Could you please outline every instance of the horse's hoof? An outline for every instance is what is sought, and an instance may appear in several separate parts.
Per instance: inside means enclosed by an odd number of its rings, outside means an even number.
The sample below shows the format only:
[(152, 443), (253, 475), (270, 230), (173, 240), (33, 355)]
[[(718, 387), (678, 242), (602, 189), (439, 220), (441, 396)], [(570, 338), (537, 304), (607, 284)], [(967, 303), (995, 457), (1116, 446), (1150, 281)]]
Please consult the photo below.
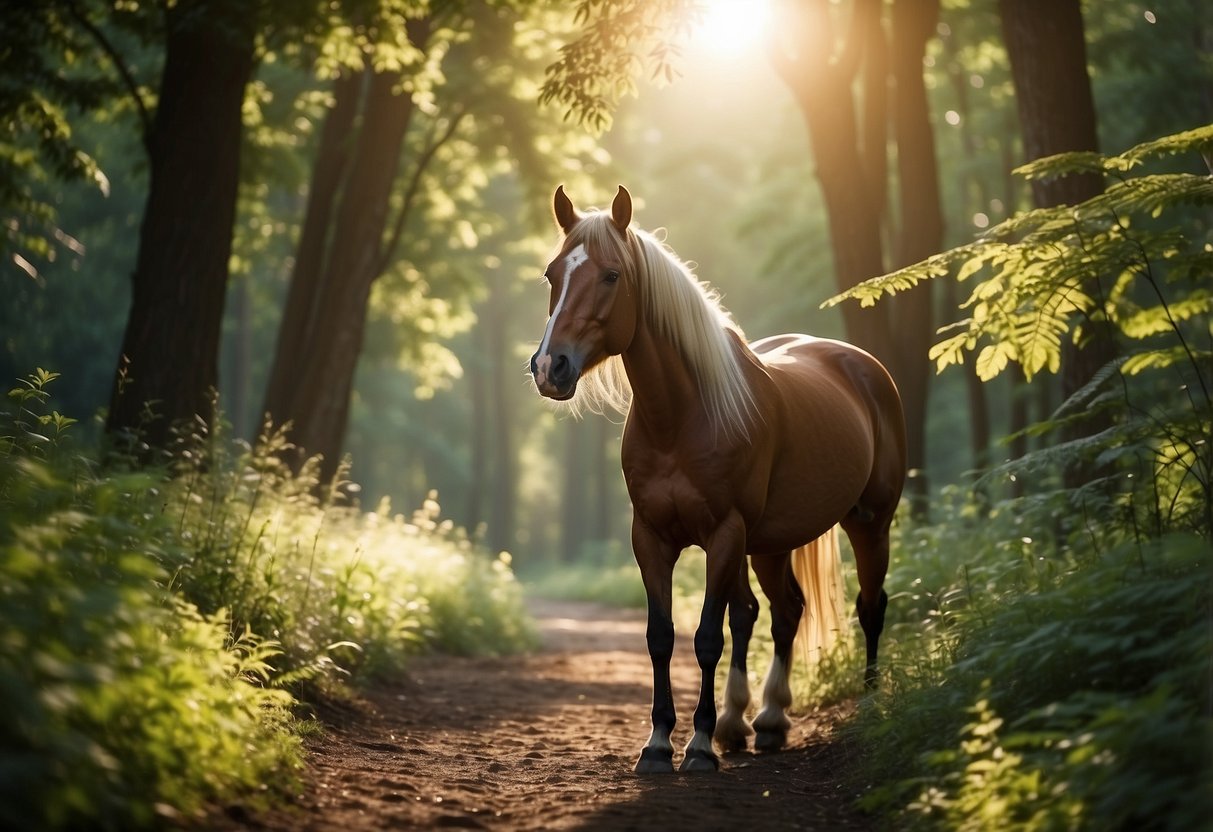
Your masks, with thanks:
[(715, 741), (721, 750), (726, 753), (740, 753), (748, 750), (748, 738), (744, 736), (732, 736), (728, 737), (716, 736)]
[(720, 762), (718, 757), (713, 753), (695, 749), (687, 752), (679, 768), (680, 772), (714, 772), (720, 770)]
[(634, 767), (634, 772), (638, 774), (662, 774), (673, 773), (674, 769), (672, 760), (673, 754), (672, 750), (663, 750), (645, 746)]
[(786, 744), (787, 736), (786, 732), (758, 731), (755, 737), (755, 750), (762, 752), (773, 752), (781, 750)]
[(754, 733), (753, 729), (742, 720), (739, 725), (732, 726), (724, 724), (719, 724), (713, 739), (719, 747), (727, 753), (747, 751), (750, 734)]

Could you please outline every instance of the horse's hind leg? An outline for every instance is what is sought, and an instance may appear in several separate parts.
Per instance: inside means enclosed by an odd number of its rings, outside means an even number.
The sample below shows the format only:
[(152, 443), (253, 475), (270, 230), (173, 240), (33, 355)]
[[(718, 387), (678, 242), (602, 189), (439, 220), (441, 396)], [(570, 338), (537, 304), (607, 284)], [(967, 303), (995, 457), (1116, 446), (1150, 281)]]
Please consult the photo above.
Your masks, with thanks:
[(763, 691), (763, 707), (752, 723), (756, 732), (755, 747), (762, 751), (778, 750), (784, 746), (791, 724), (786, 713), (792, 701), (789, 679), (791, 668), (793, 642), (805, 604), (804, 597), (792, 571), (790, 552), (781, 555), (752, 557), (754, 570), (764, 593), (770, 601), (772, 618), (771, 630), (774, 643), (774, 653)]
[(877, 667), (878, 644), (883, 628), (888, 598), (883, 586), (887, 572), (889, 557), (889, 529), (892, 517), (880, 518), (862, 517), (854, 511), (841, 524), (851, 543), (854, 551), (860, 588), (856, 603), (857, 614), (865, 636), (866, 653), (865, 686), (870, 689), (876, 686), (878, 676)]
[(755, 733), (745, 718), (745, 712), (750, 702), (750, 695), (747, 671), (747, 653), (758, 611), (758, 602), (749, 584), (748, 567), (744, 560), (729, 604), (729, 623), (732, 640), (732, 648), (728, 679), (725, 687), (724, 708), (719, 714), (714, 735), (715, 742), (725, 751), (740, 751), (747, 747), (749, 735)]

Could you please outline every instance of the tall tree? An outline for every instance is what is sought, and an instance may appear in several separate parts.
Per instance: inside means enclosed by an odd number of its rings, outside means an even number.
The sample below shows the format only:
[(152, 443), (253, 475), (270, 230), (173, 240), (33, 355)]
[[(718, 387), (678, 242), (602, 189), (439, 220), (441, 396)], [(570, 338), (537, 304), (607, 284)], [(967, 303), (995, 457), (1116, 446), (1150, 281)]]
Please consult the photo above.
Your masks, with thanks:
[[(321, 477), (327, 481), (335, 473), (346, 428), (355, 369), (362, 346), (367, 307), (373, 282), (382, 274), (391, 258), (385, 239), (389, 227), (392, 191), (401, 162), (401, 150), (416, 108), (411, 93), (404, 88), (405, 72), (369, 68), (341, 75), (334, 84), (334, 102), (322, 130), (304, 222), (263, 409), (277, 425), (291, 422), (290, 439), (304, 451), (292, 459), (297, 467), (305, 454), (323, 455)], [(423, 46), (429, 34), (430, 20), (411, 20), (407, 28), (411, 44)]]
[(165, 445), (172, 423), (199, 415), (210, 418), (210, 397), (218, 382), (218, 349), (239, 177), (243, 103), (253, 67), (257, 18), (238, 0), (182, 0), (165, 11), (165, 60), (154, 113), (146, 134), (150, 180), (135, 269), (131, 278), (132, 300), (107, 420), (110, 433), (139, 432), (152, 447)]
[[(1095, 108), (1088, 69), (1082, 12), (1079, 0), (999, 0), (999, 12), (1013, 77), (1025, 154), (1028, 160), (1070, 151), (1098, 151)], [(1066, 341), (1062, 365), (1062, 394), (1065, 399), (1083, 387), (1116, 353), (1115, 339), (1106, 319), (1090, 319), (1080, 342)], [(1092, 172), (1032, 181), (1033, 200), (1038, 208), (1077, 204), (1103, 192), (1103, 177)], [(1092, 275), (1089, 290), (1099, 299), (1106, 289), (1101, 275)], [(1072, 485), (1092, 472), (1071, 468), (1065, 473)], [(1090, 430), (1092, 424), (1071, 426), (1070, 437)]]
[[(430, 201), (428, 189), (449, 162), (452, 147), (474, 142), (484, 154), (457, 173), (463, 180), (443, 183), (444, 199), (465, 201), (484, 185), (484, 173), (508, 145), (517, 170), (534, 171), (539, 154), (529, 133), (530, 115), (520, 121), (515, 86), (524, 72), (522, 59), (511, 50), (522, 19), (509, 4), (428, 3), (404, 25), (410, 47), (402, 52), (397, 42), (366, 44), (361, 70), (336, 79), (332, 105), (321, 133), (304, 222), (263, 410), (278, 425), (290, 424), (288, 434), (297, 449), (291, 460), (295, 466), (311, 455), (321, 455), (320, 477), (330, 479), (339, 461), (349, 422), (352, 391), (371, 306), (372, 290), (433, 242), (412, 237), (423, 227)], [(449, 237), (452, 224), (464, 228), (470, 240), (478, 235), (470, 223), (452, 222), (447, 202), (444, 232), (425, 232)], [(497, 72), (497, 64), (513, 57), (518, 72)]]

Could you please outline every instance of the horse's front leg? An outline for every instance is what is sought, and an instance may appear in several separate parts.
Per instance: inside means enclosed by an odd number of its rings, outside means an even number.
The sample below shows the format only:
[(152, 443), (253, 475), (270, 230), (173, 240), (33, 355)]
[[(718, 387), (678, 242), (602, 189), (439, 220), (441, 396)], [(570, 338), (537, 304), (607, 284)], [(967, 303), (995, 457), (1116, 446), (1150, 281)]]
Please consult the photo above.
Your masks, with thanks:
[(680, 552), (660, 539), (638, 519), (633, 521), (632, 538), (634, 554), (640, 569), (648, 601), (647, 643), (653, 669), (652, 733), (634, 767), (636, 773), (673, 773), (673, 748), (671, 737), (676, 721), (670, 676), (670, 667), (675, 637), (672, 616), (672, 572)]
[(723, 628), (725, 611), (744, 563), (745, 529), (739, 516), (734, 515), (720, 525), (707, 542), (707, 579), (700, 623), (695, 636), (695, 652), (701, 671), (700, 695), (694, 715), (694, 734), (685, 749), (680, 771), (714, 771), (719, 769), (720, 762), (712, 743), (717, 721), (715, 701), (715, 672), (724, 648)]

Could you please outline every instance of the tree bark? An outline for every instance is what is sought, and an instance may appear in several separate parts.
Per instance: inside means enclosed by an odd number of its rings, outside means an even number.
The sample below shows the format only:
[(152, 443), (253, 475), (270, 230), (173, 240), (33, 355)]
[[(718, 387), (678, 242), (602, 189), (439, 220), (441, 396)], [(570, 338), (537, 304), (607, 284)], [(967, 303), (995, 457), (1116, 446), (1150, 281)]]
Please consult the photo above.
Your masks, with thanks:
[(132, 301), (106, 423), (111, 435), (137, 435), (153, 449), (167, 446), (173, 424), (199, 416), (211, 421), (213, 391), (218, 387), (218, 354), (239, 178), (243, 101), (254, 64), (255, 24), (234, 0), (183, 0), (166, 12), (166, 53), (156, 110), (148, 137), (150, 181), (132, 284)]
[(293, 412), (292, 404), (309, 339), (314, 333), (322, 313), (320, 302), (327, 264), (326, 249), (342, 183), (348, 168), (365, 75), (346, 71), (333, 83), (333, 104), (324, 121), (313, 165), (304, 220), (298, 242), (283, 315), (278, 331), (273, 367), (268, 380), (262, 414), (288, 414)]
[[(1079, 0), (1000, 0), (999, 7), (1004, 39), (1010, 60), (1025, 154), (1029, 160), (1069, 151), (1098, 151), (1096, 116), (1087, 65), (1083, 21)], [(1063, 401), (1087, 383), (1097, 370), (1116, 357), (1116, 344), (1109, 326), (1097, 320), (1086, 327), (1084, 341), (1077, 345), (1067, 341), (1063, 344), (1062, 393)], [(1080, 174), (1032, 182), (1033, 200), (1037, 207), (1078, 204), (1103, 192), (1102, 177), (1092, 174)], [(1068, 468), (1064, 478), (1071, 487), (1086, 480), (1095, 473), (1081, 466)], [(1107, 427), (1106, 420), (1073, 426), (1066, 434), (1069, 439)], [(1089, 289), (1098, 299), (1105, 290), (1100, 275), (1094, 275)]]
[(592, 427), (580, 421), (568, 420), (565, 427), (565, 448), (561, 461), (562, 476), (561, 499), (561, 523), (559, 561), (565, 563), (572, 563), (578, 559), (588, 538), (587, 531), (591, 520), (587, 510), (588, 496), (587, 445), (593, 445), (585, 441), (592, 432)]
[[(900, 225), (893, 266), (898, 268), (916, 263), (941, 250), (943, 243), (943, 221), (935, 149), (922, 66), (926, 43), (934, 33), (939, 11), (939, 0), (899, 0), (893, 5), (892, 74), (895, 84), (893, 120), (896, 145)], [(933, 281), (927, 281), (891, 299), (893, 337), (896, 347), (893, 369), (905, 411), (917, 416), (907, 420), (907, 461), (912, 473), (908, 484), (915, 514), (924, 517), (927, 509), (926, 452), (926, 415), (931, 365), (928, 354), (934, 334), (932, 296)]]
[[(297, 471), (306, 457), (321, 455), (320, 480), (329, 482), (337, 469), (346, 430), (355, 372), (363, 341), (370, 291), (382, 268), (382, 246), (404, 139), (415, 107), (409, 93), (400, 91), (400, 72), (374, 72), (364, 82), (364, 91), (350, 79), (338, 80), (331, 128), (326, 124), (315, 169), (322, 176), (309, 194), (309, 202), (267, 391), (265, 410), (275, 425), (291, 424), (287, 434), (297, 450), (287, 458)], [(357, 111), (362, 117), (354, 130)]]
[[(775, 68), (790, 89), (804, 118), (816, 163), (815, 170), (827, 211), (836, 285), (841, 291), (885, 272), (880, 220), (883, 207), (873, 198), (884, 191), (867, 178), (878, 171), (866, 157), (860, 140), (861, 130), (852, 89), (874, 29), (872, 19), (879, 20), (879, 2), (856, 0), (852, 22), (843, 51), (834, 61), (831, 44), (821, 42), (829, 31), (828, 12), (824, 3), (815, 3), (801, 10), (804, 16), (796, 21), (794, 53), (777, 46), (771, 53)], [(886, 361), (892, 352), (886, 310), (880, 306), (863, 308), (853, 302), (841, 306), (848, 340)], [(868, 130), (869, 144), (875, 132)]]
[(517, 466), (514, 442), (513, 422), (510, 416), (514, 411), (511, 393), (516, 376), (511, 372), (514, 368), (508, 332), (508, 297), (502, 273), (490, 273), (488, 280), (490, 292), (489, 301), (495, 313), (489, 317), (490, 349), (490, 362), (489, 371), (493, 419), (493, 433), (494, 463), (492, 511), (489, 521), (488, 540), (492, 551), (508, 551), (514, 550), (517, 512)]
[[(267, 391), (265, 409), (272, 424), (290, 425), (286, 435), (296, 448), (286, 459), (296, 471), (307, 457), (320, 455), (319, 475), (323, 483), (330, 481), (338, 466), (348, 422), (354, 378), (363, 343), (370, 294), (375, 280), (389, 267), (397, 229), (403, 227), (408, 198), (388, 241), (390, 202), (415, 107), (402, 70), (367, 70), (363, 79), (341, 79), (336, 83), (334, 106), (327, 119), (315, 168), (319, 178), (311, 190), (297, 257), (296, 274), (292, 280)], [(429, 38), (431, 22), (426, 17), (405, 22), (410, 40), (424, 50)], [(416, 164), (424, 165), (433, 153), (428, 148)]]

